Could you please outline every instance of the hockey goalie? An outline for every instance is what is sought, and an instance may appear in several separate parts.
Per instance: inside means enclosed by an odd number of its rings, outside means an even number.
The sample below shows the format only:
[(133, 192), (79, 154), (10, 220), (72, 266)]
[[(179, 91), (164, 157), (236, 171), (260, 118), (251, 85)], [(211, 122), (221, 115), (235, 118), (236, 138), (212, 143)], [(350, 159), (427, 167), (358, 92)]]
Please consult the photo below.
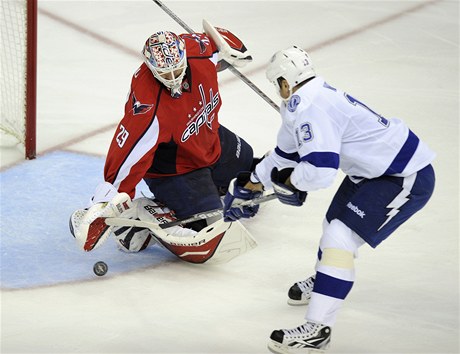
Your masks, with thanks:
[[(104, 182), (98, 186), (87, 208), (78, 210), (72, 214), (70, 222), (71, 231), (82, 251), (90, 251), (98, 247), (112, 234), (121, 249), (130, 252), (138, 252), (155, 243), (163, 246), (185, 261), (196, 263), (216, 263), (225, 262), (255, 246), (255, 242), (240, 222), (224, 223), (220, 217), (203, 219), (181, 226), (165, 227), (168, 222), (222, 207), (221, 196), (225, 195), (231, 181), (242, 171), (252, 171), (255, 165), (252, 147), (243, 139), (219, 123), (219, 111), (222, 103), (216, 74), (229, 65), (240, 67), (253, 60), (243, 43), (230, 31), (212, 26), (208, 21), (203, 20), (204, 33), (182, 34), (178, 35), (169, 31), (156, 32), (147, 39), (142, 50), (143, 63), (134, 73), (124, 110), (124, 115), (116, 129), (106, 158), (104, 170)], [(143, 198), (134, 199), (136, 187), (141, 180), (145, 181), (155, 199)], [(252, 217), (257, 211), (258, 205), (241, 206), (242, 217)], [(260, 192), (248, 192), (254, 197), (260, 196)]]

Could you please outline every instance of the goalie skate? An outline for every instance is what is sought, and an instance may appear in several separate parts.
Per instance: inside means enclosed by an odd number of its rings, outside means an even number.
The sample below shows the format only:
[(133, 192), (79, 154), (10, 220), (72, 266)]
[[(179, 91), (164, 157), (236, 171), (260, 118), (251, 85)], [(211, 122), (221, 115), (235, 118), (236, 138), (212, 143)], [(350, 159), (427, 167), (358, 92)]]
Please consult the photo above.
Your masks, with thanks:
[(314, 285), (315, 277), (311, 276), (305, 280), (297, 282), (293, 285), (291, 287), (288, 292), (288, 304), (296, 306), (303, 305), (308, 305), (310, 300)]
[(288, 329), (276, 330), (272, 332), (268, 346), (269, 350), (275, 353), (284, 354), (310, 354), (325, 353), (325, 352), (329, 346), (331, 335), (331, 327), (320, 324), (311, 322), (306, 322), (306, 323), (293, 329)]

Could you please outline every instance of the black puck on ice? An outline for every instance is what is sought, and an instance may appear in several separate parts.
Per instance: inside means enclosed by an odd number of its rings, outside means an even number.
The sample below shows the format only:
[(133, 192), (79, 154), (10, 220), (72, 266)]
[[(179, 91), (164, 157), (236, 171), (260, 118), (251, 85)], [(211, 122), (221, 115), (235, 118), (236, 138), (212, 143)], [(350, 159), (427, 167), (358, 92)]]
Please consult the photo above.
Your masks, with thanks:
[(102, 276), (106, 274), (108, 270), (108, 267), (106, 263), (102, 261), (99, 261), (94, 264), (93, 269), (94, 273), (98, 276)]

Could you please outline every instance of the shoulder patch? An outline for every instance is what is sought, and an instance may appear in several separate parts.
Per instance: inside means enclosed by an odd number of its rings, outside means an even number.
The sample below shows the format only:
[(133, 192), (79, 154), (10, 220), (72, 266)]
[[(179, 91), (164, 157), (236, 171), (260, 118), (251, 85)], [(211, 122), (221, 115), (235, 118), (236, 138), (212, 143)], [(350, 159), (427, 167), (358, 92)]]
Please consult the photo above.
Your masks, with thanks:
[[(199, 51), (199, 55), (201, 55), (205, 53), (207, 49), (210, 45), (210, 41), (204, 34), (200, 34), (194, 33), (192, 34), (186, 34), (182, 35), (182, 38), (186, 39), (190, 39), (194, 41), (198, 44)], [(196, 50), (192, 50), (192, 48), (189, 49), (194, 52)]]
[(132, 107), (133, 115), (144, 114), (151, 110), (153, 106), (153, 104), (146, 104), (139, 102), (135, 96), (134, 91), (132, 94)]
[(299, 104), (300, 104), (301, 100), (300, 96), (296, 95), (293, 95), (290, 99), (287, 107), (290, 112), (294, 112)]

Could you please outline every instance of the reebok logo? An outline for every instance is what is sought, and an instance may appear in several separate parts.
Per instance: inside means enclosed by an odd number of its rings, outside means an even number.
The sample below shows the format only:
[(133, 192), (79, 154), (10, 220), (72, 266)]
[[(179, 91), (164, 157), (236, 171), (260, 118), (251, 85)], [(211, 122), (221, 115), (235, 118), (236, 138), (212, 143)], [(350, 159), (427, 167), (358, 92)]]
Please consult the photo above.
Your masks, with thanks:
[(366, 215), (364, 211), (360, 210), (356, 205), (354, 205), (350, 202), (347, 203), (349, 204), (345, 205), (354, 212), (360, 217), (363, 219), (365, 216)]

